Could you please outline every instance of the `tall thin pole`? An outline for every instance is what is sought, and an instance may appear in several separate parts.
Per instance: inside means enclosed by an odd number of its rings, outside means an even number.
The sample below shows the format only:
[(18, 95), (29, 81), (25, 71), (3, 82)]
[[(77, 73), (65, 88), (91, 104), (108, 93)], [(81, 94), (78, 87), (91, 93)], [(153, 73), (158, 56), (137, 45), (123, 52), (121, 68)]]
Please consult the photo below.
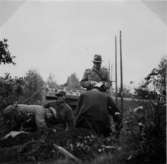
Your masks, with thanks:
[(122, 59), (122, 33), (120, 30), (120, 86), (121, 100), (121, 112), (123, 116), (123, 72)]
[(110, 81), (113, 82), (112, 75), (112, 71), (113, 67), (112, 69), (112, 64), (110, 64)]
[(110, 70), (111, 66), (110, 68), (110, 61), (108, 66), (109, 72), (109, 79), (111, 82), (110, 72), (111, 74), (111, 68)]
[(116, 105), (118, 100), (117, 97), (117, 38), (115, 35), (115, 99)]
[(109, 80), (111, 84), (111, 85), (109, 92), (111, 96), (112, 85), (111, 72), (111, 63), (109, 61)]
[(110, 91), (112, 94), (112, 87), (113, 83), (112, 74), (112, 64), (110, 64), (110, 78), (111, 84)]

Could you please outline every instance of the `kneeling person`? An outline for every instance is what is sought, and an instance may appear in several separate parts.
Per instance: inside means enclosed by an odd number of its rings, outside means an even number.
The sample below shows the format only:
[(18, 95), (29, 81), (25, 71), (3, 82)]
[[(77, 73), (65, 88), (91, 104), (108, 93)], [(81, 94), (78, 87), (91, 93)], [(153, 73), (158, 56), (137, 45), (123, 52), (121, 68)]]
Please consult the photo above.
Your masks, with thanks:
[(118, 109), (114, 103), (111, 97), (101, 91), (99, 86), (95, 86), (93, 89), (81, 94), (79, 99), (76, 117), (76, 127), (79, 128), (84, 128), (89, 129), (93, 131), (98, 135), (109, 136), (110, 132), (111, 132), (110, 117), (109, 115), (112, 115), (115, 123), (115, 129), (119, 132), (122, 127), (122, 122), (121, 115)]
[(74, 127), (74, 118), (72, 109), (65, 101), (65, 97), (66, 93), (64, 91), (60, 91), (55, 95), (57, 96), (57, 100), (52, 102), (50, 102), (44, 105), (45, 108), (54, 109), (55, 109), (56, 113), (56, 119), (54, 119), (52, 124), (56, 130), (66, 130), (70, 129)]

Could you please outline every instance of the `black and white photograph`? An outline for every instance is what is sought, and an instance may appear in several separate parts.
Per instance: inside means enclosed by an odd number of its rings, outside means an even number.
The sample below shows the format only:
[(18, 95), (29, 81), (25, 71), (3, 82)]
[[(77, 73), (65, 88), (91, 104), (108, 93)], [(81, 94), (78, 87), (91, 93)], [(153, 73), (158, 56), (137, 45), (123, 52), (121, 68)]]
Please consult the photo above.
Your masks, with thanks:
[(166, 109), (167, 100), (166, 95), (167, 85), (167, 0), (0, 0), (0, 163), (5, 164), (166, 164)]

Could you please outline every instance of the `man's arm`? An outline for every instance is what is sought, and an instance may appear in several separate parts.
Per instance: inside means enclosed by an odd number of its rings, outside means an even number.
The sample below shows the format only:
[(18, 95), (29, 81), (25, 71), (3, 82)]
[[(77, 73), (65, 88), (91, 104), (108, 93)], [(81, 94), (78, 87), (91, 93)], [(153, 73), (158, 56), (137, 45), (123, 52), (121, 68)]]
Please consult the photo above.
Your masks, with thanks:
[(50, 107), (50, 103), (46, 103), (42, 106), (45, 108), (49, 108)]
[(68, 110), (67, 108), (66, 117), (66, 122), (67, 120), (66, 125), (66, 130), (68, 130), (74, 127), (74, 117), (72, 109), (70, 106), (67, 106)]
[(76, 109), (76, 110), (75, 114), (74, 112), (75, 118), (79, 116), (77, 115), (79, 115), (82, 104), (83, 100), (83, 95), (82, 93), (79, 97)]
[(120, 131), (122, 127), (122, 118), (121, 114), (119, 110), (115, 104), (111, 97), (108, 96), (108, 110), (109, 112), (112, 116), (115, 123), (115, 127), (116, 131)]
[(76, 126), (76, 124), (81, 112), (81, 106), (82, 108), (84, 94), (81, 94), (78, 100), (78, 103), (76, 109), (74, 121), (74, 126)]

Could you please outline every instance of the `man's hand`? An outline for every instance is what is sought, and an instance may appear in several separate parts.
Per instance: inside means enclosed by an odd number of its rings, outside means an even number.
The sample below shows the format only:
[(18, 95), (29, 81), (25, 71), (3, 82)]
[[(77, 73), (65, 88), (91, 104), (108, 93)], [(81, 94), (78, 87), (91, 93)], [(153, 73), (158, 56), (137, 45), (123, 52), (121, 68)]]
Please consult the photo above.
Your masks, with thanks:
[(95, 86), (99, 88), (101, 88), (103, 86), (103, 82), (96, 82)]
[(120, 131), (122, 128), (123, 127), (122, 122), (121, 123), (117, 123), (115, 126), (115, 130), (118, 131)]
[(120, 132), (123, 126), (122, 123), (118, 123), (120, 124), (116, 124), (115, 127), (115, 134), (116, 138), (119, 138), (120, 134)]
[(110, 84), (107, 82), (103, 82), (103, 84), (105, 87), (106, 88), (110, 88)]
[(57, 131), (56, 129), (52, 129), (52, 130), (55, 134)]
[(91, 86), (94, 86), (98, 83), (96, 81), (90, 81)]

